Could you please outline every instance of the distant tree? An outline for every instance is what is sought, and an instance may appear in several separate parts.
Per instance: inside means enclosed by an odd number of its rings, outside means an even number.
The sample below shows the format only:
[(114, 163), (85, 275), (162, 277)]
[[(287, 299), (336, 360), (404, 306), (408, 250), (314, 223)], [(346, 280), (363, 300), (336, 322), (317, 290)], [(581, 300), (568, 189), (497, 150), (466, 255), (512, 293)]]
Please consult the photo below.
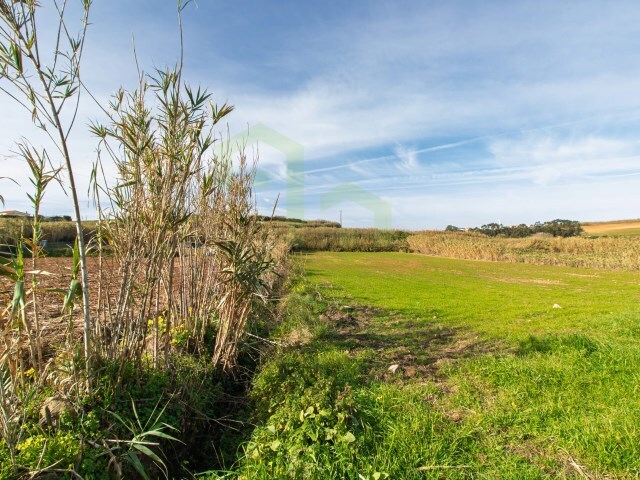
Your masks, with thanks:
[(554, 235), (552, 236), (568, 237), (580, 235), (584, 231), (579, 221), (575, 221), (562, 219), (555, 219), (544, 224), (547, 233)]
[(487, 224), (473, 230), (489, 236), (498, 236), (510, 238), (522, 238), (530, 236), (537, 233), (545, 233), (557, 237), (568, 237), (580, 235), (583, 231), (580, 222), (569, 220), (558, 219), (546, 222), (536, 222), (532, 225), (521, 224), (513, 226), (504, 226), (500, 224), (494, 223)]
[(479, 231), (489, 236), (497, 236), (504, 233), (505, 228), (502, 224), (494, 223), (484, 224), (479, 230)]
[(533, 233), (533, 229), (529, 226), (525, 224), (520, 224), (516, 226), (509, 227), (509, 233), (507, 236), (519, 238), (523, 238), (529, 236)]
[(462, 231), (462, 229), (458, 227), (451, 225), (447, 225), (447, 228), (446, 226), (445, 231)]

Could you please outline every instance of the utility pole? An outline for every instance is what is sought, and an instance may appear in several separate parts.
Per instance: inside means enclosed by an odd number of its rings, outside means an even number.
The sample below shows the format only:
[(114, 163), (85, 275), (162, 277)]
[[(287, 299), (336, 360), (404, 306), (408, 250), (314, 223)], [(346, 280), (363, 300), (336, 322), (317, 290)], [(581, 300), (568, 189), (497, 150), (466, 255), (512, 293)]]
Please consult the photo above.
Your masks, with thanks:
[(340, 227), (342, 227), (342, 210), (338, 211), (340, 212)]

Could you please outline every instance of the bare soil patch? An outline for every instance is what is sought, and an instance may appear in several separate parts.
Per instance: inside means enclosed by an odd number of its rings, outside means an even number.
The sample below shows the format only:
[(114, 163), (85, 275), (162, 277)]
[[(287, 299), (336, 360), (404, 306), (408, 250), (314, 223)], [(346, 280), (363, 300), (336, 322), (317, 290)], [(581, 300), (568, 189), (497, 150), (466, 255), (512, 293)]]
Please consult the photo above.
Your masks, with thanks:
[(461, 359), (506, 349), (506, 346), (494, 340), (490, 342), (473, 333), (457, 328), (444, 327), (435, 322), (423, 319), (408, 320), (378, 308), (364, 306), (333, 308), (322, 314), (336, 329), (336, 342), (353, 353), (371, 349), (377, 353), (376, 358), (372, 362), (371, 375), (389, 380), (402, 379), (427, 379), (442, 382), (441, 368), (450, 363)]
[[(77, 305), (74, 314), (70, 316), (62, 313), (65, 294), (69, 287), (73, 273), (73, 262), (72, 258), (59, 257), (39, 259), (36, 265), (36, 271), (43, 271), (37, 277), (38, 283), (38, 305), (41, 324), (44, 353), (47, 357), (53, 354), (56, 345), (60, 344), (69, 332), (75, 336), (81, 336), (82, 323), (81, 314), (81, 304)], [(0, 277), (0, 297), (2, 307), (10, 304), (15, 286), (8, 278)], [(98, 259), (90, 256), (87, 260), (90, 285), (98, 285)], [(91, 305), (91, 312), (93, 316), (98, 314), (96, 291), (90, 291)], [(30, 291), (33, 275), (27, 275), (26, 291)], [(32, 272), (31, 259), (25, 259), (25, 269)], [(30, 316), (33, 308), (28, 303), (27, 312)], [(29, 294), (28, 301), (33, 298)]]

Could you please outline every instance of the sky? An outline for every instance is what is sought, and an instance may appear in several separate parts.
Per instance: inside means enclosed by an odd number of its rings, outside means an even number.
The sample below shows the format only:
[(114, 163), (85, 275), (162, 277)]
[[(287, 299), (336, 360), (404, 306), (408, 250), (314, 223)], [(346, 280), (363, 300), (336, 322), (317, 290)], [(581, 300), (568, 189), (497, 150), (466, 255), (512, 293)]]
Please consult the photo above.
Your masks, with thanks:
[[(236, 106), (227, 123), (233, 138), (247, 137), (250, 153), (259, 157), (256, 191), (259, 211), (270, 214), (278, 197), (277, 214), (339, 220), (341, 213), (344, 226), (373, 226), (412, 229), (477, 226), (492, 222), (515, 224), (563, 218), (590, 221), (640, 217), (640, 5), (635, 1), (384, 1), (196, 1), (183, 10), (186, 81), (208, 88), (218, 103), (228, 102)], [(119, 87), (136, 88), (133, 38), (140, 66), (146, 71), (176, 63), (179, 56), (179, 31), (174, 0), (94, 0), (83, 68), (84, 83), (103, 105)], [(21, 136), (40, 141), (27, 113), (0, 93), (0, 176), (11, 176), (19, 185), (0, 179), (6, 209), (29, 210), (26, 167), (11, 154)], [(88, 132), (89, 121), (100, 118), (100, 108), (84, 93), (71, 143), (85, 218), (95, 217), (95, 210), (86, 193), (97, 142)], [(70, 201), (59, 187), (47, 193), (44, 214), (72, 214)], [(49, 17), (43, 17), (43, 36), (50, 36)], [(51, 16), (50, 0), (44, 0), (43, 14)]]

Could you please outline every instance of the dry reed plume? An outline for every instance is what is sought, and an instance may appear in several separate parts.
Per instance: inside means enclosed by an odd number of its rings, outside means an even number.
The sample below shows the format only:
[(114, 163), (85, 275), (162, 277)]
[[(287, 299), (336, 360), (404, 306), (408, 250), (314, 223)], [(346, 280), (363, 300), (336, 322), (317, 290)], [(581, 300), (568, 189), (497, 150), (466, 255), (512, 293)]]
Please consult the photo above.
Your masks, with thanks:
[(521, 239), (491, 238), (480, 234), (448, 232), (423, 232), (410, 236), (407, 240), (411, 251), (422, 254), (473, 260), (500, 261), (590, 268), (599, 269), (636, 270), (640, 269), (640, 239), (636, 237), (613, 237), (525, 238)]

